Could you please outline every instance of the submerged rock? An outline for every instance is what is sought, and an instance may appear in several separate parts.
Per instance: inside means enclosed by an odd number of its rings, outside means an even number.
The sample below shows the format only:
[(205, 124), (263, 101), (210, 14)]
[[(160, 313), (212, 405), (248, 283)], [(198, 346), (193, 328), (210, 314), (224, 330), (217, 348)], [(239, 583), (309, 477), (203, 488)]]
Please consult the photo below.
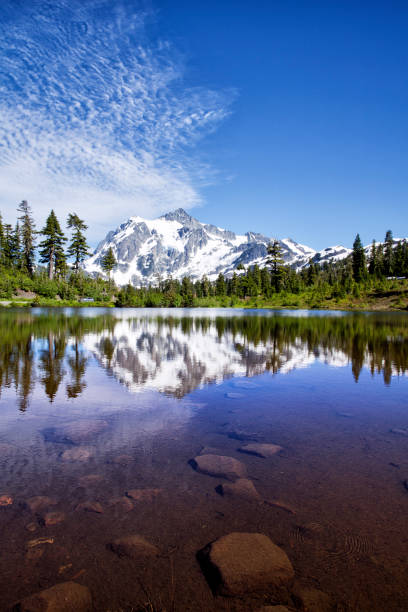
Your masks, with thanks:
[(266, 605), (259, 608), (258, 608), (256, 612), (291, 612), (291, 611), (288, 607), (281, 605)]
[(88, 588), (71, 581), (58, 584), (52, 587), (25, 598), (16, 604), (13, 608), (13, 612), (91, 612), (92, 608), (92, 601), (91, 594)]
[(139, 535), (134, 534), (116, 539), (108, 545), (111, 550), (120, 556), (124, 556), (135, 559), (142, 557), (157, 557), (160, 553), (158, 548)]
[(238, 596), (253, 592), (272, 593), (280, 599), (286, 601), (288, 597), (288, 589), (293, 582), (294, 572), (292, 565), (285, 552), (271, 541), (266, 535), (257, 533), (241, 533), (235, 532), (222, 537), (206, 546), (203, 550), (199, 551), (198, 556), (202, 569), (212, 589), (219, 594), (229, 596)]
[(79, 484), (84, 487), (93, 485), (99, 483), (104, 480), (104, 476), (97, 474), (89, 474), (79, 478)]
[(75, 510), (78, 511), (83, 511), (96, 513), (100, 514), (104, 512), (103, 508), (99, 502), (91, 501), (87, 501), (80, 503), (76, 506)]
[(257, 456), (263, 458), (271, 457), (272, 456), (283, 450), (281, 446), (274, 444), (260, 443), (254, 443), (247, 444), (237, 449), (239, 452)]
[(49, 512), (45, 514), (42, 518), (44, 522), (45, 526), (52, 526), (60, 523), (64, 521), (65, 519), (65, 514), (62, 512), (55, 511), (57, 512)]
[(9, 456), (10, 455), (14, 452), (15, 448), (13, 445), (7, 443), (1, 442), (0, 443), (0, 458)]
[(233, 457), (208, 454), (197, 456), (189, 462), (194, 469), (199, 472), (214, 477), (218, 477), (233, 481), (239, 478), (246, 478), (246, 466), (241, 462)]
[(241, 430), (231, 430), (233, 431), (223, 432), (226, 434), (228, 438), (240, 441), (257, 441), (259, 438), (258, 434), (245, 431)]
[(297, 585), (292, 590), (295, 602), (301, 605), (303, 610), (310, 612), (331, 612), (333, 609), (333, 604), (330, 596), (316, 588)]
[(49, 544), (53, 544), (55, 538), (53, 537), (41, 537), (29, 541), (27, 544), (27, 548), (29, 549), (40, 545)]
[(223, 496), (228, 497), (237, 498), (242, 498), (250, 500), (260, 501), (261, 497), (255, 487), (252, 481), (244, 478), (241, 478), (232, 483), (225, 483), (221, 484), (216, 487), (216, 492)]
[(0, 507), (4, 507), (9, 506), (13, 504), (13, 499), (11, 495), (6, 494), (2, 494), (1, 496), (0, 494)]
[(124, 512), (128, 512), (134, 509), (134, 505), (132, 501), (128, 497), (122, 496), (124, 497), (120, 497), (114, 498), (109, 500), (108, 505), (110, 507), (112, 507), (120, 511)]
[(391, 433), (404, 436), (408, 436), (408, 428), (393, 428), (389, 430)]
[(127, 491), (125, 495), (135, 501), (143, 501), (152, 502), (155, 497), (161, 493), (161, 489), (155, 488), (157, 489), (132, 489)]
[(90, 440), (94, 437), (107, 429), (108, 425), (107, 421), (99, 419), (93, 420), (85, 419), (67, 423), (60, 426), (44, 429), (43, 434), (46, 441), (58, 443), (80, 444)]
[(131, 455), (122, 454), (112, 459), (111, 463), (123, 466), (128, 465), (134, 461), (134, 459)]
[(236, 392), (228, 392), (230, 393), (226, 393), (225, 396), (228, 399), (240, 399), (244, 397), (244, 394)]
[(63, 462), (87, 461), (93, 456), (93, 452), (90, 449), (78, 447), (79, 448), (73, 448), (65, 451), (61, 454), (61, 458)]
[(43, 510), (58, 503), (55, 499), (47, 496), (36, 496), (29, 498), (26, 502), (26, 504), (33, 513)]

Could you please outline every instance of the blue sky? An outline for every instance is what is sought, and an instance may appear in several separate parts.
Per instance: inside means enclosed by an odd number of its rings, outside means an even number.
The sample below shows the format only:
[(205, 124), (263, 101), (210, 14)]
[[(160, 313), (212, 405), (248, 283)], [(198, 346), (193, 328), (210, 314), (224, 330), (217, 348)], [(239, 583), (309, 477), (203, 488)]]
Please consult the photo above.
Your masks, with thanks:
[(93, 244), (131, 215), (154, 217), (182, 205), (200, 220), (241, 232), (252, 230), (279, 237), (289, 236), (318, 249), (334, 244), (351, 245), (357, 231), (366, 244), (391, 228), (396, 236), (408, 235), (407, 221), (408, 95), (408, 6), (406, 2), (313, 1), (189, 2), (158, 0), (152, 3), (105, 0), (3, 0), (0, 10), (0, 209), (6, 219), (14, 223), (16, 206), (22, 198), (30, 201), (40, 225), (51, 206), (63, 220), (73, 209), (90, 223), (89, 237)]

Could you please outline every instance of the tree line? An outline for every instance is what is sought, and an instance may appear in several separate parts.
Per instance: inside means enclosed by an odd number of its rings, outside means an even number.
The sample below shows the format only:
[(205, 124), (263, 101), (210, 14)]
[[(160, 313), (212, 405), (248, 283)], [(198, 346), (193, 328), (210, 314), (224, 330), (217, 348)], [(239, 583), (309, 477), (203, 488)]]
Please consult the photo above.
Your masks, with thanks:
[(368, 287), (380, 286), (389, 277), (408, 277), (408, 245), (406, 240), (394, 241), (392, 231), (387, 230), (384, 243), (377, 244), (374, 240), (367, 258), (358, 233), (355, 239), (352, 252), (348, 257), (336, 262), (321, 262), (311, 259), (308, 265), (299, 270), (294, 269), (284, 263), (282, 249), (278, 240), (273, 240), (268, 247), (268, 256), (265, 267), (260, 268), (257, 264), (245, 268), (241, 263), (229, 277), (220, 272), (216, 280), (210, 281), (207, 276), (194, 281), (187, 276), (180, 280), (171, 278), (165, 279), (158, 278), (154, 286), (135, 288), (130, 284), (119, 290), (117, 305), (130, 306), (175, 306), (190, 307), (204, 303), (234, 305), (235, 300), (247, 300), (251, 298), (269, 299), (284, 294), (297, 296), (310, 290), (318, 302), (323, 296), (332, 299), (341, 299), (348, 295), (358, 297), (361, 290)]

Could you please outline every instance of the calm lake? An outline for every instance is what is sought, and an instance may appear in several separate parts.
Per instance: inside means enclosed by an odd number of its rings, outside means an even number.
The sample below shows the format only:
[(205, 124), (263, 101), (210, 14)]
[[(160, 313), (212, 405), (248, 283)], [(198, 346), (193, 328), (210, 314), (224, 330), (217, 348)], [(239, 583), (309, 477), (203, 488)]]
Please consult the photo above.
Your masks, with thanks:
[[(295, 611), (408, 611), (408, 377), (408, 315), (293, 311), (88, 309), (3, 310), (0, 314), (0, 610), (6, 610), (23, 597), (71, 579), (90, 588), (95, 611), (127, 612), (138, 610), (194, 611), (257, 610), (262, 606), (283, 603)], [(208, 544), (231, 532), (263, 533), (286, 552), (294, 569), (296, 582), (286, 601), (280, 602), (266, 592), (249, 592), (233, 598), (214, 594), (195, 555)], [(200, 456), (229, 456), (239, 461), (248, 487), (241, 490), (235, 479), (200, 469)], [(137, 534), (158, 549), (140, 556), (115, 548), (114, 540)]]

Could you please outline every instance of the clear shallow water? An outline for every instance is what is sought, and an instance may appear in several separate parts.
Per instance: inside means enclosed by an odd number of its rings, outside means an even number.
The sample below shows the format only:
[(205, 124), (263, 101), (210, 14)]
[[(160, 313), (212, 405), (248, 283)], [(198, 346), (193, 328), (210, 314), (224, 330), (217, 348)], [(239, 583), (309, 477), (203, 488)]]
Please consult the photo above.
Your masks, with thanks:
[[(318, 588), (331, 596), (334, 610), (408, 610), (407, 546), (406, 525), (408, 494), (403, 482), (408, 478), (408, 315), (212, 310), (32, 310), (0, 312), (0, 494), (12, 498), (14, 503), (0, 507), (0, 609), (6, 609), (18, 598), (72, 578), (91, 588), (95, 610), (138, 610), (149, 603), (166, 610), (253, 610), (265, 600), (250, 596), (235, 600), (214, 598), (196, 560), (195, 553), (209, 542), (231, 531), (263, 532), (287, 552), (301, 584)], [(215, 489), (223, 480), (198, 473), (187, 462), (204, 450), (242, 460), (262, 500), (278, 502), (282, 506), (220, 496)], [(118, 558), (107, 546), (115, 537), (138, 532), (161, 549), (161, 557), (149, 562)], [(238, 452), (248, 439), (282, 445), (282, 452), (268, 459)], [(33, 511), (28, 507), (33, 496), (48, 496), (53, 504)], [(132, 500), (125, 494), (133, 489), (155, 489), (148, 499)], [(75, 440), (60, 434), (69, 423), (79, 423), (80, 435)], [(50, 511), (62, 513), (57, 524), (44, 524)], [(85, 511), (83, 505), (98, 502), (102, 512)], [(53, 539), (52, 543), (28, 546), (36, 538)]]

